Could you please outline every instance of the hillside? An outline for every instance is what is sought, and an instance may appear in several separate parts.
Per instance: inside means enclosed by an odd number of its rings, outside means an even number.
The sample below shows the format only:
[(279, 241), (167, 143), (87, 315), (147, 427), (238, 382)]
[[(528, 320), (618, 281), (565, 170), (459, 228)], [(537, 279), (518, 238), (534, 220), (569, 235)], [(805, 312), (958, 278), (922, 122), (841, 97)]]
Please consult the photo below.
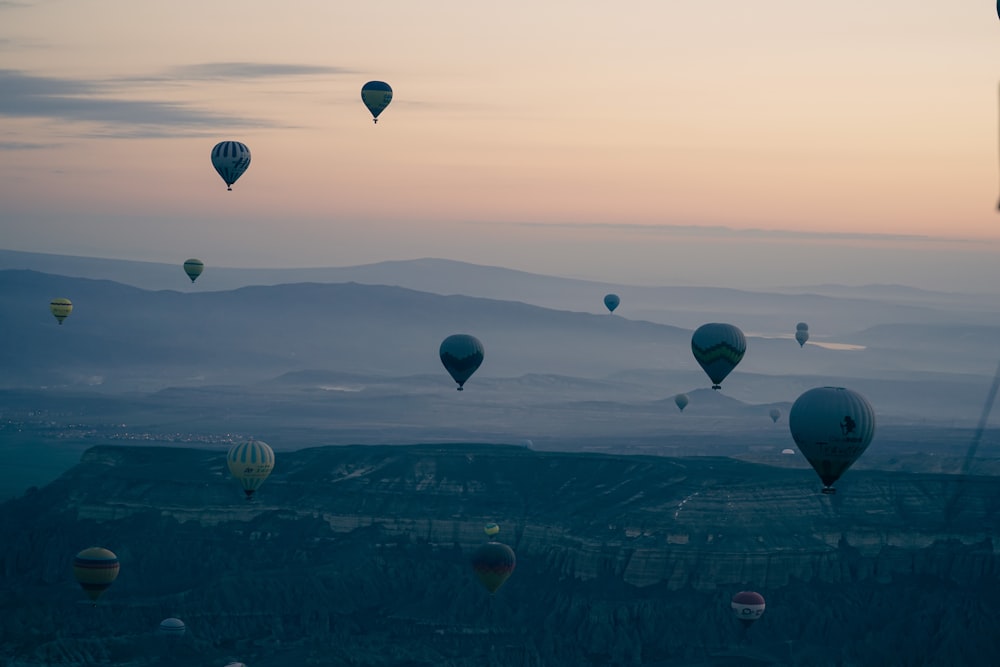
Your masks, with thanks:
[[(0, 628), (1, 653), (11, 666), (75, 664), (105, 659), (124, 666), (167, 664), (174, 658), (196, 667), (237, 658), (253, 665), (319, 664), (336, 665), (683, 665), (752, 658), (762, 664), (940, 664), (961, 656), (963, 664), (989, 664), (1000, 645), (990, 626), (1000, 609), (993, 541), (1000, 527), (1000, 494), (995, 478), (852, 471), (837, 497), (822, 496), (810, 470), (770, 468), (717, 457), (677, 459), (531, 452), (522, 448), (456, 444), (446, 446), (321, 448), (281, 453), (276, 470), (249, 504), (224, 469), (223, 450), (102, 447), (88, 451), (80, 465), (50, 485), (4, 505), (0, 527), (19, 538), (1, 555), (0, 611), (15, 622)], [(96, 611), (81, 606), (67, 565), (73, 554), (91, 543), (109, 547), (122, 559), (121, 575)], [(515, 574), (492, 600), (473, 579), (466, 563), (488, 520), (502, 524), (501, 538), (519, 554)], [(769, 609), (744, 639), (728, 609), (729, 595), (748, 588), (764, 593)], [(147, 638), (159, 619), (172, 614), (184, 619), (192, 632), (169, 653)]]

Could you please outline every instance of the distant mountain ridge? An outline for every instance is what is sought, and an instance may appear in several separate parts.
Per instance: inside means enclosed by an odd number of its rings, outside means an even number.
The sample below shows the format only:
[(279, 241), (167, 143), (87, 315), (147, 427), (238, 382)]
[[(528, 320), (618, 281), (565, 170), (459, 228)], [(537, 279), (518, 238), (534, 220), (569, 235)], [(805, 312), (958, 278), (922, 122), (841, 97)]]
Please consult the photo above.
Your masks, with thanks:
[(55, 255), (0, 250), (0, 270), (33, 270), (50, 274), (105, 279), (151, 290), (173, 289), (185, 292), (224, 291), (250, 286), (309, 282), (328, 283), (351, 282), (397, 286), (444, 295), (461, 295), (519, 301), (548, 308), (606, 314), (602, 300), (605, 293), (617, 292), (623, 300), (615, 315), (693, 329), (707, 321), (728, 321), (750, 331), (769, 335), (793, 332), (796, 321), (807, 320), (816, 336), (842, 336), (874, 324), (939, 322), (943, 312), (974, 324), (1000, 326), (1000, 295), (966, 295), (887, 286), (850, 287), (833, 285), (756, 291), (715, 287), (626, 285), (544, 275), (503, 268), (435, 258), (392, 261), (348, 267), (269, 269), (215, 267), (207, 257), (205, 273), (192, 286), (180, 267), (185, 257), (172, 264)]

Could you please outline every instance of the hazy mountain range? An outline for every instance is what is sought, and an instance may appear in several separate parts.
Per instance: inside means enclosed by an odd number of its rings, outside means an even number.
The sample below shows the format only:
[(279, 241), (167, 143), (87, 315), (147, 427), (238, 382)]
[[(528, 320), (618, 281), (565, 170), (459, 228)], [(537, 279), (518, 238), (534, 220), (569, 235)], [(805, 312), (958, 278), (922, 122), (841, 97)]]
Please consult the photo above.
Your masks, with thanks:
[[(15, 540), (1, 558), (0, 618), (0, 663), (18, 667), (103, 663), (126, 666), (226, 664), (439, 665), (946, 664), (991, 664), (998, 648), (989, 624), (997, 614), (998, 430), (976, 431), (998, 360), (990, 356), (1000, 325), (995, 296), (928, 292), (897, 286), (762, 291), (615, 286), (435, 260), (300, 272), (210, 269), (193, 286), (176, 266), (0, 252), (0, 501), (0, 524)], [(833, 383), (865, 394), (876, 409), (876, 435), (869, 449), (828, 497), (788, 434), (787, 413), (801, 391)], [(709, 320), (734, 322), (748, 333), (748, 355), (716, 392), (690, 353), (691, 330)], [(498, 520), (520, 559), (515, 578), (491, 601), (469, 575), (467, 560), (486, 520)], [(68, 575), (71, 554), (94, 543), (109, 546), (122, 558), (123, 572), (105, 606), (86, 608)], [(255, 503), (245, 503), (223, 464), (227, 447), (250, 436), (270, 442), (280, 462)], [(486, 347), (485, 363), (459, 394), (437, 357), (441, 339), (458, 331), (477, 335)], [(762, 589), (770, 605), (762, 622), (742, 636), (727, 607), (730, 594), (744, 588)], [(171, 614), (185, 618), (192, 633), (169, 647), (151, 634), (157, 622)], [(50, 299), (72, 298), (75, 311), (60, 327), (47, 310)], [(796, 321), (809, 321), (812, 338), (804, 348), (791, 339)], [(610, 316), (600, 300), (609, 290), (621, 294), (622, 306)], [(981, 436), (969, 476), (960, 475), (971, 443)], [(691, 399), (682, 413), (673, 402), (678, 391)]]

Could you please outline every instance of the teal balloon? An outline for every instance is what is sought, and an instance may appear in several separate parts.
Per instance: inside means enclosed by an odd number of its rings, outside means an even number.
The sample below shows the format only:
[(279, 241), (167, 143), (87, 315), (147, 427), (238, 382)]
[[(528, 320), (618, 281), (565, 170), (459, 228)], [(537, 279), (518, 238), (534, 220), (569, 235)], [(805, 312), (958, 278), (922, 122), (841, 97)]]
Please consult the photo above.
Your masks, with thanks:
[(604, 298), (604, 303), (608, 310), (613, 313), (615, 309), (619, 306), (620, 302), (619, 296), (615, 294), (607, 294)]
[(857, 392), (839, 387), (821, 387), (808, 390), (796, 399), (789, 414), (789, 428), (794, 441), (807, 460), (814, 469), (824, 485), (823, 493), (836, 493), (832, 486), (868, 447), (872, 440), (875, 428), (875, 416), (873, 408), (866, 398)]
[(809, 334), (808, 330), (801, 329), (796, 331), (795, 336), (795, 340), (799, 343), (801, 348), (809, 339)]
[(361, 99), (372, 115), (374, 124), (378, 122), (378, 116), (382, 113), (392, 100), (393, 92), (391, 87), (387, 83), (380, 81), (369, 81), (363, 85), (361, 92)]
[(247, 145), (237, 141), (223, 141), (214, 146), (211, 153), (212, 165), (226, 184), (228, 190), (232, 191), (232, 186), (245, 172), (251, 163), (251, 155)]
[(734, 325), (722, 323), (709, 323), (701, 326), (694, 332), (691, 342), (692, 353), (713, 384), (712, 388), (716, 390), (721, 389), (720, 384), (741, 361), (746, 351), (746, 340), (742, 331)]
[(473, 336), (466, 334), (456, 334), (447, 337), (440, 345), (439, 354), (442, 363), (457, 384), (459, 391), (463, 390), (463, 385), (482, 364), (484, 357), (484, 348), (481, 342)]
[(674, 400), (676, 405), (679, 409), (682, 412), (689, 403), (689, 398), (685, 393), (680, 393), (675, 396)]

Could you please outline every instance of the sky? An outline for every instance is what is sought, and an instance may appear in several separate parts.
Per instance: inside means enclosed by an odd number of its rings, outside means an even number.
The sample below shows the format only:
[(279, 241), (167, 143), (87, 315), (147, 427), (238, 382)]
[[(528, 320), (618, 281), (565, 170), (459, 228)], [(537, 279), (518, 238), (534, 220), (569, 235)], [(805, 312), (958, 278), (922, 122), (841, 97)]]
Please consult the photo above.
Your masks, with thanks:
[[(282, 267), (343, 266), (395, 259), (440, 257), (553, 274), (629, 283), (741, 286), (892, 283), (953, 290), (1000, 291), (1000, 215), (997, 211), (1000, 26), (993, 3), (847, 0), (834, 5), (796, 0), (509, 1), (500, 5), (446, 0), (334, 3), (324, 0), (139, 3), (122, 0), (0, 0), (0, 248), (165, 262), (200, 256), (208, 265)], [(247, 143), (254, 159), (231, 193), (210, 166), (211, 146), (229, 138)], [(388, 81), (394, 99), (375, 126), (360, 100), (360, 87), (368, 80)]]

